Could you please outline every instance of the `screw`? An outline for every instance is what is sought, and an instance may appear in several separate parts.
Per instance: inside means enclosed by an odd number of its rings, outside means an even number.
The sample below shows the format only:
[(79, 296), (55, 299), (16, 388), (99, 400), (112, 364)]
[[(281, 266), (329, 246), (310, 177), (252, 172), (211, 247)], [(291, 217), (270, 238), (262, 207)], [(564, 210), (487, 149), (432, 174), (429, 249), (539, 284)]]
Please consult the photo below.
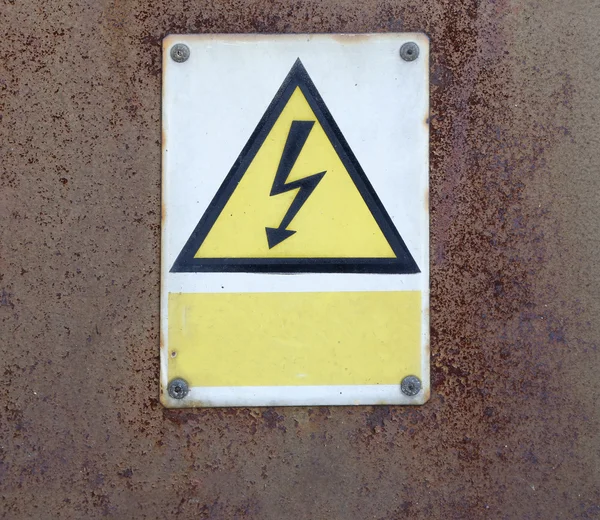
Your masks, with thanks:
[(168, 392), (171, 397), (175, 399), (183, 399), (187, 395), (189, 391), (189, 387), (186, 381), (180, 378), (176, 378), (171, 381), (168, 386)]
[(171, 58), (176, 62), (180, 63), (185, 62), (189, 58), (190, 54), (190, 48), (186, 45), (181, 43), (177, 43), (171, 48), (170, 53)]
[(401, 390), (405, 395), (410, 396), (415, 396), (420, 392), (421, 388), (421, 382), (419, 378), (415, 376), (407, 376), (402, 380), (401, 385)]
[(400, 51), (400, 56), (403, 60), (408, 62), (413, 61), (417, 59), (419, 55), (419, 48), (417, 44), (413, 42), (407, 42), (401, 46)]

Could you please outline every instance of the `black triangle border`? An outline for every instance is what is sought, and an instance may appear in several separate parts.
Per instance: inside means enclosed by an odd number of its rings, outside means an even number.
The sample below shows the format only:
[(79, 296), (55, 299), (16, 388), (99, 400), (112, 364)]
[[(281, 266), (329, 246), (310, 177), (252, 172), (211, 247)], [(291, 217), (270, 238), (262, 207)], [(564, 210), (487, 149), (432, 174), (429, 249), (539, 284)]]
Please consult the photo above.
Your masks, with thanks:
[[(421, 272), (333, 118), (299, 58), (298, 58), (211, 202), (171, 268), (171, 273), (206, 272), (290, 273), (344, 273), (387, 274), (413, 274)], [(395, 258), (193, 258), (206, 237), (284, 108), (296, 87), (300, 87), (308, 102), (396, 256)]]

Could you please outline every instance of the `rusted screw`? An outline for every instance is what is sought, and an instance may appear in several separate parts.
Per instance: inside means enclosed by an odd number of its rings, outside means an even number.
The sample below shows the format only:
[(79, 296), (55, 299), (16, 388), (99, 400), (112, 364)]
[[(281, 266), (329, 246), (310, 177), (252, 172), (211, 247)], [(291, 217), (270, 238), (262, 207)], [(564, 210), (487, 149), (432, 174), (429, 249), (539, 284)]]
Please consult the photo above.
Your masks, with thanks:
[(170, 51), (170, 55), (172, 59), (176, 62), (180, 63), (184, 62), (189, 58), (190, 54), (190, 50), (188, 46), (182, 43), (178, 43), (173, 46)]
[(401, 390), (405, 395), (410, 396), (415, 396), (420, 392), (421, 388), (421, 382), (419, 378), (411, 375), (404, 378), (401, 383)]
[(408, 62), (413, 61), (417, 59), (419, 55), (419, 48), (417, 44), (413, 42), (407, 42), (401, 46), (400, 51), (400, 55), (403, 60)]
[(168, 385), (168, 392), (171, 397), (175, 399), (183, 399), (187, 395), (189, 391), (189, 387), (186, 381), (180, 378), (176, 378), (171, 381)]

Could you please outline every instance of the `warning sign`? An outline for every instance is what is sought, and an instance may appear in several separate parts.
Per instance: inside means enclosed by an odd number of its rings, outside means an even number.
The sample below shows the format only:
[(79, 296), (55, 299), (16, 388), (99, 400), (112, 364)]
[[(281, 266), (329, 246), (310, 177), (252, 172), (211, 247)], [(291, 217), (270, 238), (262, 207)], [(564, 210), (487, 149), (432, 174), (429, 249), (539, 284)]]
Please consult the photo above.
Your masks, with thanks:
[(422, 404), (429, 398), (428, 91), (428, 40), (421, 34), (362, 35), (171, 35), (163, 43), (163, 118), (161, 292), (161, 402), (168, 407), (223, 406)]
[(351, 272), (374, 273), (417, 273), (419, 269), (336, 124), (304, 67), (298, 59), (208, 208), (173, 265), (172, 272), (224, 271), (271, 272)]

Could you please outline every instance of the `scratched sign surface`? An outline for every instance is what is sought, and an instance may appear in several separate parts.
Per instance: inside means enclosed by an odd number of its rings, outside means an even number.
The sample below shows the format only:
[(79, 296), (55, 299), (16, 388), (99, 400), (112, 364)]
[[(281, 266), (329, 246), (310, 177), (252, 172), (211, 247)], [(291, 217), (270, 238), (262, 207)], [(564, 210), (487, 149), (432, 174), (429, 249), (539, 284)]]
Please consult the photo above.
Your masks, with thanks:
[(383, 35), (302, 35), (284, 36), (238, 35), (168, 36), (163, 45), (163, 193), (161, 341), (161, 400), (167, 407), (347, 404), (423, 404), (429, 397), (428, 74), (428, 39), (421, 34), (387, 34)]

